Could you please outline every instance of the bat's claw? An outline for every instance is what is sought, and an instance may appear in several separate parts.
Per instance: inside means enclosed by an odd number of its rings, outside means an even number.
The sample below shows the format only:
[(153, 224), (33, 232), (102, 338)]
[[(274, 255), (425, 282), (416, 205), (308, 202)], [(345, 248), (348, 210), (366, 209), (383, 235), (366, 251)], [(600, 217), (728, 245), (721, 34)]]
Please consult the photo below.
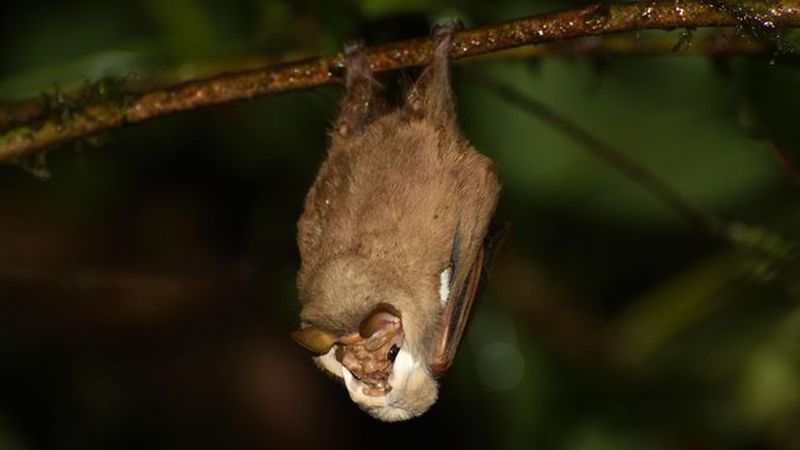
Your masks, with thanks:
[(463, 29), (464, 27), (463, 23), (458, 18), (445, 18), (437, 21), (432, 28), (431, 34), (433, 39), (433, 46), (434, 50), (438, 50), (444, 46), (449, 47), (453, 34)]
[(464, 28), (464, 24), (460, 19), (452, 17), (448, 17), (437, 20), (434, 24), (432, 28), (432, 35), (436, 36), (444, 34), (451, 34), (458, 31), (462, 30)]
[(352, 57), (362, 53), (365, 46), (364, 41), (359, 39), (357, 40), (350, 40), (345, 42), (343, 46), (344, 53), (346, 58)]
[(363, 41), (357, 40), (346, 42), (344, 46), (345, 64), (345, 82), (347, 89), (352, 89), (356, 83), (365, 83), (369, 84), (372, 80), (372, 78), (364, 52), (365, 45)]

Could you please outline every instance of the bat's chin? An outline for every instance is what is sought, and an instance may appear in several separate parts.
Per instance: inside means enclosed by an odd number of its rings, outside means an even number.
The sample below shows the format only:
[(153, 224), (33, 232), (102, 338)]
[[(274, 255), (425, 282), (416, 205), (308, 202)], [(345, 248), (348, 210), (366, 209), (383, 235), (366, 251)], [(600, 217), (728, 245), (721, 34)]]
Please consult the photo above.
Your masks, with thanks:
[(409, 353), (403, 350), (399, 350), (392, 372), (388, 379), (388, 388), (381, 393), (376, 391), (366, 384), (355, 377), (349, 370), (339, 363), (333, 355), (333, 351), (317, 359), (319, 364), (327, 370), (343, 378), (349, 394), (352, 401), (375, 418), (385, 421), (390, 422), (407, 420), (420, 415), (427, 411), (436, 402), (438, 391), (438, 385), (426, 367)]

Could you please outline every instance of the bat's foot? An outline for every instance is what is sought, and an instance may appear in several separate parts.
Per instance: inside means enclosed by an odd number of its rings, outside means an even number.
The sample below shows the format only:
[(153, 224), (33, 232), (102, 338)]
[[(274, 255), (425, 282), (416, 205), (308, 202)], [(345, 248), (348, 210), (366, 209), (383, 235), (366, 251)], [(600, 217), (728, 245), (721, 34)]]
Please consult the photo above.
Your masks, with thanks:
[(381, 89), (383, 88), (374, 77), (365, 54), (365, 44), (361, 41), (349, 41), (344, 45), (345, 67), (345, 81), (346, 93), (336, 130), (342, 136), (347, 136), (365, 126), (382, 108), (383, 103), (375, 93), (376, 88)]
[(345, 74), (345, 84), (348, 91), (352, 90), (360, 84), (369, 84), (374, 82), (371, 71), (364, 53), (365, 46), (364, 41), (356, 40), (346, 42), (344, 46), (345, 64), (346, 73)]
[(359, 39), (360, 40), (350, 40), (345, 42), (343, 48), (345, 56), (349, 58), (352, 56), (363, 52), (365, 45), (363, 41)]
[(449, 50), (450, 42), (451, 44), (453, 34), (463, 29), (464, 27), (463, 23), (458, 18), (446, 18), (438, 20), (433, 26), (431, 33), (433, 40), (433, 44), (434, 52), (437, 53), (444, 49)]
[(447, 18), (442, 18), (436, 21), (433, 25), (431, 34), (434, 36), (441, 34), (451, 34), (459, 31), (464, 29), (464, 24), (460, 19), (456, 18), (449, 17)]
[(452, 19), (438, 21), (432, 30), (432, 53), (430, 62), (420, 77), (411, 89), (406, 93), (406, 104), (414, 117), (429, 120), (442, 125), (447, 128), (455, 125), (455, 111), (450, 86), (448, 65), (451, 51), (451, 44), (455, 33), (463, 27), (460, 21)]

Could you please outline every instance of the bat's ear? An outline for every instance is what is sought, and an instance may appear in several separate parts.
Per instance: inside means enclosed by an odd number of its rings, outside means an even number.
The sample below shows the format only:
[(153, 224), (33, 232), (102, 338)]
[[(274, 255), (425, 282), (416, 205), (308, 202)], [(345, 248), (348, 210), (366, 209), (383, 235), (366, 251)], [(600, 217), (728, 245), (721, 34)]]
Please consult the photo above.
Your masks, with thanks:
[(401, 316), (399, 311), (391, 305), (386, 303), (380, 303), (368, 314), (365, 317), (360, 324), (359, 329), (359, 333), (362, 338), (369, 338), (377, 332), (383, 329), (397, 329), (401, 324)]
[(307, 327), (295, 331), (291, 333), (291, 338), (298, 344), (308, 350), (316, 354), (325, 355), (338, 340), (337, 336), (314, 327)]

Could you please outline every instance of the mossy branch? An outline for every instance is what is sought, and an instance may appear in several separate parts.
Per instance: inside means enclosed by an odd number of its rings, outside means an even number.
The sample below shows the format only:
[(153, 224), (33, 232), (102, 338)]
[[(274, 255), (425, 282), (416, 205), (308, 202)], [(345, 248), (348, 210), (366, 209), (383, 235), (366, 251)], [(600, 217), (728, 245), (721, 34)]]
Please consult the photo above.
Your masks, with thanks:
[[(343, 61), (343, 54), (337, 53), (314, 58), (185, 82), (179, 84), (115, 98), (101, 98), (84, 103), (65, 114), (61, 111), (42, 115), (33, 103), (27, 103), (22, 116), (14, 116), (20, 109), (0, 113), (0, 163), (13, 162), (52, 146), (122, 126), (141, 122), (172, 113), (266, 95), (339, 83)], [(800, 0), (752, 1), (748, 0), (713, 2), (698, 0), (657, 0), (641, 2), (612, 4), (603, 3), (466, 30), (455, 34), (450, 57), (457, 59), (489, 53), (530, 44), (540, 44), (574, 38), (640, 30), (711, 27), (742, 27), (757, 31), (772, 32), (780, 29), (800, 26)], [(378, 72), (423, 65), (429, 60), (431, 49), (429, 39), (421, 38), (368, 48), (367, 53), (371, 68)]]

